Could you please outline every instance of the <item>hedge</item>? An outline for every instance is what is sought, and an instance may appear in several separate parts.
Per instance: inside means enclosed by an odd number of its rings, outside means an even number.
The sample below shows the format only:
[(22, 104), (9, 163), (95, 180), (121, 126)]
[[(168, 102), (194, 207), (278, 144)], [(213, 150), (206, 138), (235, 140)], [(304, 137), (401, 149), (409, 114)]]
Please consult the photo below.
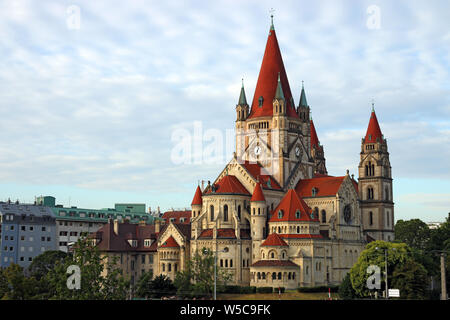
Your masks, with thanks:
[(285, 292), (285, 287), (274, 287), (273, 290), (274, 293), (279, 293), (280, 290), (282, 294), (283, 293)]
[(256, 291), (258, 292), (256, 293), (271, 293), (273, 292), (273, 288), (271, 287), (257, 287)]
[(328, 286), (324, 286), (308, 287), (300, 287), (297, 289), (299, 293), (300, 292), (306, 292), (304, 293), (311, 292), (328, 292), (329, 290), (334, 293), (338, 292), (339, 286), (337, 285), (332, 285)]

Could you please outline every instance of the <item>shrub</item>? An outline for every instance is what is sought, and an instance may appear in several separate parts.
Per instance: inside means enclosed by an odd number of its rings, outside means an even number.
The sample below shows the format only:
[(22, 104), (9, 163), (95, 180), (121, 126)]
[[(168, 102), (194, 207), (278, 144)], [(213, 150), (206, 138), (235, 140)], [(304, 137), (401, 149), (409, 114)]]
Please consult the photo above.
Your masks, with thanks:
[(332, 293), (338, 292), (339, 288), (339, 286), (337, 285), (331, 285), (329, 286), (325, 286), (307, 287), (300, 287), (296, 290), (299, 292), (303, 292), (307, 293), (308, 292), (312, 293), (319, 292), (328, 292), (329, 290), (330, 289)]
[(271, 287), (257, 287), (257, 293), (271, 293), (273, 292), (273, 288)]
[(256, 293), (256, 287), (252, 286), (247, 286), (243, 287), (240, 287), (240, 293), (243, 294), (249, 294)]

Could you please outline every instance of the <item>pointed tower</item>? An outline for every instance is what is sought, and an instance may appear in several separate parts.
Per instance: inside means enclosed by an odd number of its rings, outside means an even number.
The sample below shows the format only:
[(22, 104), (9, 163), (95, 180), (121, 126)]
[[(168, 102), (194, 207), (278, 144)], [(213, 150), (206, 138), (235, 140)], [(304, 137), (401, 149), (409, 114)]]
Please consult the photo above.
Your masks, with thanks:
[(310, 122), (311, 148), (310, 146), (311, 152), (311, 156), (315, 164), (314, 170), (314, 174), (317, 175), (328, 175), (325, 163), (324, 151), (323, 147), (320, 143), (316, 132), (313, 120), (311, 118)]
[(358, 187), (361, 203), (363, 222), (363, 229), (365, 234), (377, 240), (394, 241), (394, 210), (391, 167), (389, 157), (387, 142), (382, 133), (372, 104), (372, 111), (366, 135), (362, 139), (359, 168), (359, 176)]
[(199, 216), (201, 214), (202, 204), (202, 193), (199, 185), (197, 187), (193, 200), (191, 204), (192, 212), (191, 218), (195, 218)]
[(254, 244), (253, 251), (255, 254), (255, 259), (258, 260), (259, 258), (259, 248), (263, 240), (266, 236), (267, 232), (266, 226), (267, 218), (267, 211), (266, 200), (263, 193), (262, 188), (258, 182), (255, 186), (250, 202), (251, 228), (251, 236)]
[(303, 80), (302, 82), (302, 87), (299, 104), (297, 111), (298, 115), (302, 121), (302, 122), (307, 123), (310, 117), (310, 108), (307, 103), (306, 96), (304, 88)]
[(310, 157), (308, 148), (309, 142), (309, 121), (303, 122), (297, 112), (284, 65), (274, 26), (272, 21), (253, 98), (248, 116), (244, 119), (241, 114), (238, 118), (236, 126), (237, 143), (236, 154), (238, 158), (247, 161), (257, 161), (284, 190), (294, 186), (299, 179), (312, 177), (314, 164), (309, 161)]
[(248, 117), (249, 113), (249, 106), (247, 102), (245, 92), (243, 78), (242, 80), (242, 85), (238, 103), (236, 106), (236, 116), (237, 114), (236, 123), (236, 154), (238, 158), (242, 158), (243, 153), (245, 149), (245, 138), (244, 134), (245, 130), (245, 121)]

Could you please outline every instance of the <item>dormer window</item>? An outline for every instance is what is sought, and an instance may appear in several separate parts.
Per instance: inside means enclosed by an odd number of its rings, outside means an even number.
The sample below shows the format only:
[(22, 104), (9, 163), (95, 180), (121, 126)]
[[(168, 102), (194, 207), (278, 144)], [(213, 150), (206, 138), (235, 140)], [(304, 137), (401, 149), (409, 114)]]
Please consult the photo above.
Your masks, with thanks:
[(261, 95), (258, 99), (258, 106), (261, 107), (263, 106), (263, 103), (264, 99)]
[(315, 186), (313, 189), (312, 187), (312, 195), (314, 198), (317, 194), (318, 190)]
[(283, 216), (283, 210), (279, 210), (278, 213), (278, 217), (280, 220)]
[(299, 219), (300, 217), (300, 212), (298, 209), (295, 214), (296, 219)]
[(128, 240), (128, 244), (129, 243), (131, 247), (137, 247), (137, 240)]
[(150, 247), (151, 245), (151, 241), (152, 243), (151, 239), (145, 239), (144, 242), (144, 246), (146, 247)]

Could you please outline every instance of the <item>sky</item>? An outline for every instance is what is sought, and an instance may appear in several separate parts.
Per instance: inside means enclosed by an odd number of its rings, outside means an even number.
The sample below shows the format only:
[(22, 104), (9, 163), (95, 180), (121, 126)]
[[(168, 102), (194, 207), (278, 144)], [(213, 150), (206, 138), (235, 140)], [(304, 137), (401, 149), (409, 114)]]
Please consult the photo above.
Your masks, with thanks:
[[(54, 195), (58, 204), (90, 208), (113, 207), (115, 202), (144, 203), (153, 210), (189, 207), (199, 180), (214, 180), (232, 156), (233, 133), (236, 116), (235, 109), (243, 78), (248, 101), (252, 100), (273, 13), (276, 32), (294, 99), (298, 102), (303, 81), (317, 132), (325, 151), (328, 173), (343, 176), (348, 168), (356, 177), (362, 138), (366, 133), (373, 101), (382, 132), (387, 140), (392, 169), (396, 220), (417, 218), (427, 221), (443, 221), (450, 211), (450, 99), (450, 1), (179, 1), (62, 1), (0, 0), (0, 199), (33, 202), (36, 195)], [(204, 147), (202, 155), (193, 155), (193, 161), (176, 161), (177, 134), (185, 132), (195, 140), (195, 129), (201, 133), (197, 138)], [(221, 138), (224, 143), (216, 144), (210, 135)]]

